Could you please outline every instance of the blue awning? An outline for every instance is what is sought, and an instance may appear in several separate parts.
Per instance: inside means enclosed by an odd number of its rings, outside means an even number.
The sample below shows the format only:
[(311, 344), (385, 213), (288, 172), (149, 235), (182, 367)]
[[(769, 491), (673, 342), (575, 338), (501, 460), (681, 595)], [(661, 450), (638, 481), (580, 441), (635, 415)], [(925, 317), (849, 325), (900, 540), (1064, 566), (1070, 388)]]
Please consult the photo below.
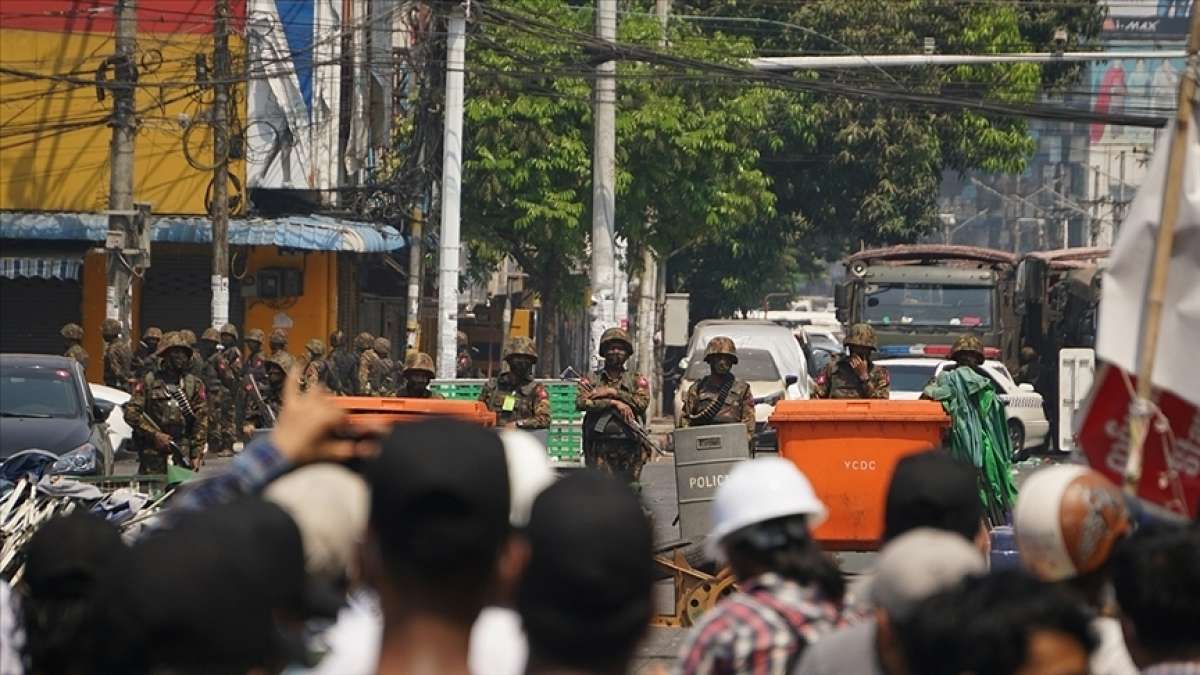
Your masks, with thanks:
[[(391, 226), (370, 224), (317, 215), (270, 218), (231, 219), (229, 230), (230, 245), (266, 245), (309, 250), (370, 253), (398, 250), (406, 245), (406, 238)], [(101, 214), (0, 212), (0, 238), (46, 240), (104, 241), (107, 229), (107, 217)], [(198, 244), (211, 243), (211, 223), (208, 218), (195, 216), (168, 216), (155, 218), (153, 242), (193, 243)]]
[(33, 278), (67, 280), (78, 280), (82, 266), (82, 258), (28, 257), (0, 257), (0, 278), (14, 279), (19, 278)]

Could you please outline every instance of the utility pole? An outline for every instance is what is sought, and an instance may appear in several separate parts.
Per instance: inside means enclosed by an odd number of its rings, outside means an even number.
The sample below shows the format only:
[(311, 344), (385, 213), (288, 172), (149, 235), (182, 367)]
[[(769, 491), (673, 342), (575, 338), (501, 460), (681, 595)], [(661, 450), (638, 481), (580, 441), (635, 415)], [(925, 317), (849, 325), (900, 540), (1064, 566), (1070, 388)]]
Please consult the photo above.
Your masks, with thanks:
[[(591, 291), (593, 300), (592, 337), (588, 352), (594, 358), (602, 332), (616, 324), (615, 217), (615, 133), (616, 61), (610, 60), (597, 65), (594, 89), (593, 210), (593, 217), (591, 242)], [(610, 42), (616, 41), (617, 0), (596, 0), (596, 34), (599, 39)]]
[[(407, 350), (419, 350), (419, 332), (420, 290), (422, 278), (422, 263), (423, 251), (422, 240), (425, 216), (424, 210), (420, 204), (413, 206), (410, 219), (409, 270), (407, 285), (406, 338)], [(423, 142), (418, 154), (417, 166), (424, 168), (425, 152)]]
[(439, 255), (438, 353), (437, 364), (438, 378), (451, 379), (456, 377), (456, 344), (459, 272), (462, 131), (463, 126), (466, 16), (463, 6), (457, 6), (450, 12), (447, 40), (447, 62), (443, 156), (441, 227)]
[(1093, 166), (1093, 187), (1091, 209), (1092, 207), (1092, 238), (1091, 242), (1092, 246), (1101, 246), (1106, 247), (1111, 245), (1111, 240), (1102, 229), (1101, 219), (1100, 176), (1100, 171), (1099, 166)]
[(110, 147), (110, 184), (108, 207), (108, 236), (106, 240), (107, 260), (106, 317), (120, 321), (124, 335), (131, 336), (132, 312), (132, 269), (130, 261), (124, 257), (124, 251), (132, 248), (136, 238), (134, 223), (136, 215), (133, 199), (134, 169), (134, 137), (136, 132), (135, 103), (136, 68), (134, 59), (137, 29), (136, 0), (119, 0), (116, 7), (116, 52), (109, 62), (114, 66), (115, 80), (112, 86), (114, 109), (110, 125), (113, 131)]
[(229, 260), (228, 237), (229, 216), (228, 183), (228, 163), (230, 154), (229, 105), (231, 69), (229, 47), (229, 25), (230, 11), (229, 0), (216, 0), (214, 7), (214, 100), (212, 115), (214, 150), (214, 163), (212, 201), (209, 207), (212, 224), (212, 277), (211, 324), (217, 328), (229, 322)]

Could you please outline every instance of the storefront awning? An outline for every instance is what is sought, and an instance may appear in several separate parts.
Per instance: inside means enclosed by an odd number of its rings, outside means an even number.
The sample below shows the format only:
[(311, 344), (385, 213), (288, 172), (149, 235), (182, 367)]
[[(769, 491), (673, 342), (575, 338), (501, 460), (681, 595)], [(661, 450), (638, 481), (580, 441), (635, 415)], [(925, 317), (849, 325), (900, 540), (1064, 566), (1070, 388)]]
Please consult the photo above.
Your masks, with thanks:
[(79, 280), (82, 263), (82, 258), (19, 257), (0, 257), (0, 278), (14, 279), (19, 278), (33, 278), (67, 280)]
[[(391, 226), (370, 224), (317, 215), (270, 218), (231, 219), (229, 229), (230, 245), (274, 245), (279, 247), (312, 250), (367, 253), (393, 251), (406, 246), (406, 238)], [(103, 241), (107, 230), (107, 217), (101, 214), (0, 212), (0, 239)], [(194, 243), (198, 244), (211, 243), (211, 223), (206, 217), (171, 216), (155, 218), (153, 242)]]

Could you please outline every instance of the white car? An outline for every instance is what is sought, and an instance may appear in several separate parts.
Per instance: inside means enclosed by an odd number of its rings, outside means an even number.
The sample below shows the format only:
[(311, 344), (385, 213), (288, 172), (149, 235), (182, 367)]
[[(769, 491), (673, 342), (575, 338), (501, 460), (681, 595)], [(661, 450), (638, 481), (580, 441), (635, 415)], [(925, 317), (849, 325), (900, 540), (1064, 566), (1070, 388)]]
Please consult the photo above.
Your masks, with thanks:
[(89, 383), (89, 387), (97, 405), (102, 408), (108, 409), (106, 420), (112, 449), (116, 453), (131, 452), (132, 429), (126, 422), (124, 418), (124, 406), (131, 398), (130, 394), (118, 389), (95, 383)]
[[(1046, 443), (1050, 425), (1043, 410), (1043, 397), (1028, 384), (1017, 385), (1004, 365), (997, 360), (986, 360), (982, 368), (992, 381), (1006, 407), (1006, 416), (1011, 444), (1020, 459), (1025, 457), (1028, 451), (1042, 446)], [(905, 358), (879, 359), (877, 363), (888, 368), (891, 381), (891, 400), (918, 400), (927, 382), (955, 362), (948, 360), (915, 357)]]

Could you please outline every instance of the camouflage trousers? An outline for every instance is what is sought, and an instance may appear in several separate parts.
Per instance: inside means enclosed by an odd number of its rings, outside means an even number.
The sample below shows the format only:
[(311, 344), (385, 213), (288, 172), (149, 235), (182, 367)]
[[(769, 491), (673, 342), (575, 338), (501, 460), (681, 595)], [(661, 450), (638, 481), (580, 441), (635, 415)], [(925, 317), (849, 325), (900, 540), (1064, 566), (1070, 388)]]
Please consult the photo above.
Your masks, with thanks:
[(208, 451), (212, 455), (232, 452), (235, 443), (239, 438), (240, 430), (237, 418), (237, 397), (230, 392), (222, 390), (215, 390), (208, 398), (209, 414)]
[(647, 451), (635, 440), (606, 438), (604, 439), (593, 439), (584, 443), (584, 458), (586, 467), (598, 469), (636, 486), (639, 482), (643, 466), (649, 458)]

